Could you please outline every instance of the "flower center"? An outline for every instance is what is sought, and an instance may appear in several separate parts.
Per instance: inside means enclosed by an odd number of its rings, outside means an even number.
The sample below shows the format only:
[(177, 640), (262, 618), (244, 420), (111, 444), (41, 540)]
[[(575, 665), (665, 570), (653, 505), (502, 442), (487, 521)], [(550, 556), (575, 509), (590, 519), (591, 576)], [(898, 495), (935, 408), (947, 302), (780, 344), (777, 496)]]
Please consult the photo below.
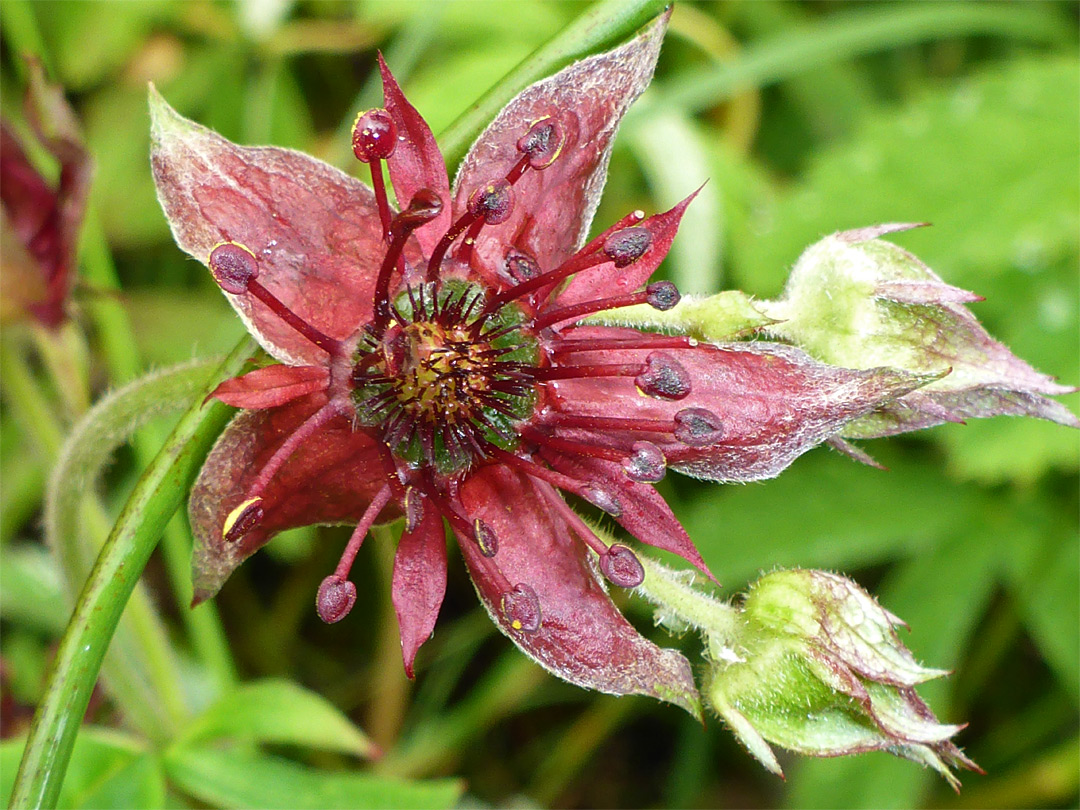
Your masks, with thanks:
[(440, 285), (426, 284), (407, 288), (392, 305), (391, 322), (380, 337), (374, 328), (364, 333), (355, 355), (352, 398), (360, 425), (382, 430), (383, 440), (397, 458), (413, 466), (432, 463), (440, 473), (451, 474), (469, 468), (488, 444), (508, 451), (517, 449), (518, 439), (514, 423), (532, 416), (537, 400), (535, 383), (528, 370), (537, 368), (540, 355), (537, 338), (524, 327), (528, 319), (520, 307), (512, 304), (502, 307), (495, 317), (485, 317), (484, 331), (478, 333), (478, 320), (484, 310), (485, 291), (475, 283), (451, 280)]

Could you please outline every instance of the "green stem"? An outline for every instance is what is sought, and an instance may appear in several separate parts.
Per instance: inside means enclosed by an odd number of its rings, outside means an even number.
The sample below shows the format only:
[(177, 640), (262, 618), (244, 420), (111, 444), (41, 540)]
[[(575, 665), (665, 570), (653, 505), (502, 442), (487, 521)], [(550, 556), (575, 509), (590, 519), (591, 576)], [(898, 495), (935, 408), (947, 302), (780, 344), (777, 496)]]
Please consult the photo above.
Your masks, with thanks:
[(663, 611), (704, 632), (709, 638), (711, 644), (723, 644), (734, 637), (738, 620), (738, 612), (735, 608), (704, 593), (693, 586), (689, 571), (675, 571), (638, 552), (638, 556), (646, 572), (645, 579), (636, 592), (657, 606)]
[[(140, 479), (106, 542), (76, 604), (76, 608), (48, 673), (44, 697), (35, 714), (12, 795), (11, 808), (54, 807), (77, 733), (106, 650), (124, 608), (165, 525), (182, 500), (206, 451), (231, 415), (231, 410), (215, 402), (204, 406), (198, 399), (176, 426), (164, 447)], [(220, 378), (237, 374), (255, 347), (250, 338), (244, 338), (211, 377), (206, 391)]]
[[(142, 368), (130, 320), (119, 299), (111, 294), (120, 289), (117, 272), (100, 218), (92, 207), (87, 213), (82, 233), (81, 258), (86, 280), (102, 294), (95, 296), (88, 310), (101, 346), (110, 377), (114, 384), (122, 384), (138, 377)], [(191, 537), (182, 519), (169, 521), (162, 538), (163, 556), (172, 590), (194, 652), (220, 688), (224, 689), (236, 680), (235, 668), (224, 629), (215, 604), (208, 602), (196, 609), (191, 608), (192, 589), (190, 571)], [(150, 463), (165, 437), (163, 430), (148, 425), (132, 438), (131, 444), (139, 468), (143, 469)]]
[(671, 0), (605, 0), (591, 7), (546, 43), (533, 52), (455, 120), (438, 138), (448, 166), (456, 166), (464, 156), (471, 143), (504, 106), (525, 87), (574, 61), (626, 39), (649, 21), (657, 17), (671, 4)]
[[(169, 644), (151, 603), (142, 591), (132, 602), (130, 611), (131, 633), (126, 634), (109, 660), (105, 673), (109, 689), (130, 722), (150, 737), (161, 737), (183, 714), (175, 663), (171, 658)], [(38, 446), (47, 464), (51, 465), (60, 453), (63, 433), (51, 404), (29, 372), (20, 355), (7, 341), (0, 345), (0, 367), (8, 402), (28, 433)], [(82, 532), (58, 538), (55, 552), (69, 582), (79, 582), (89, 567), (93, 552), (81, 540), (88, 537), (94, 549), (108, 535), (110, 520), (100, 502), (95, 497), (85, 497), (79, 507)]]

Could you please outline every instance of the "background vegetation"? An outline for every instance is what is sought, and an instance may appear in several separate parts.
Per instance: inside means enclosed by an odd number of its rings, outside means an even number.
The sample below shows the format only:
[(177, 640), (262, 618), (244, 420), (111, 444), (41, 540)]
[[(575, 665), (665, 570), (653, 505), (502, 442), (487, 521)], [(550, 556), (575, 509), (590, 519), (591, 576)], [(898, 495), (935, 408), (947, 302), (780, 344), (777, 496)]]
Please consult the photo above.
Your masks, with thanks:
[[(356, 567), (360, 603), (344, 623), (323, 627), (312, 608), (318, 581), (331, 569), (346, 535), (333, 528), (294, 533), (271, 544), (232, 577), (215, 604), (188, 612), (186, 522), (175, 519), (136, 592), (95, 692), (59, 802), (63, 807), (448, 806), (703, 807), (1077, 806), (1079, 702), (1078, 449), (1075, 433), (1042, 422), (996, 419), (868, 445), (889, 472), (866, 469), (824, 449), (802, 458), (777, 481), (729, 489), (664, 481), (666, 493), (728, 593), (774, 566), (809, 566), (845, 571), (912, 626), (907, 644), (929, 664), (957, 672), (923, 691), (943, 720), (971, 723), (958, 740), (989, 774), (967, 776), (959, 797), (933, 775), (882, 754), (828, 761), (785, 759), (786, 783), (765, 773), (716, 721), (704, 730), (675, 708), (587, 693), (541, 673), (484, 616), (459, 561), (435, 637), (421, 652), (413, 684), (401, 673), (396, 624), (388, 601), (392, 549), (384, 537), (367, 542)], [(655, 83), (622, 127), (598, 223), (671, 205), (708, 177), (663, 271), (689, 293), (736, 287), (761, 296), (776, 296), (801, 249), (832, 231), (881, 221), (931, 221), (934, 227), (896, 236), (949, 282), (987, 297), (972, 308), (995, 335), (1040, 369), (1078, 385), (1080, 69), (1076, 4), (781, 2), (780, 0), (678, 4)], [(3, 684), (0, 792), (8, 796), (32, 708), (97, 544), (171, 425), (149, 421), (107, 470), (97, 495), (77, 503), (74, 544), (51, 555), (42, 544), (42, 500), (62, 439), (91, 401), (146, 371), (222, 353), (237, 344), (243, 329), (203, 269), (173, 246), (148, 171), (147, 80), (183, 113), (240, 142), (301, 148), (352, 171), (347, 133), (356, 110), (379, 102), (374, 50), (381, 48), (419, 111), (438, 133), (508, 70), (589, 7), (575, 2), (4, 2), (1, 6), (3, 116), (20, 125), (24, 50), (38, 54), (68, 91), (97, 164), (74, 320), (57, 340), (25, 324), (4, 323), (0, 628)], [(700, 661), (700, 641), (659, 638)], [(652, 618), (643, 602), (626, 609), (643, 630)], [(148, 389), (158, 401), (179, 395), (167, 387)]]

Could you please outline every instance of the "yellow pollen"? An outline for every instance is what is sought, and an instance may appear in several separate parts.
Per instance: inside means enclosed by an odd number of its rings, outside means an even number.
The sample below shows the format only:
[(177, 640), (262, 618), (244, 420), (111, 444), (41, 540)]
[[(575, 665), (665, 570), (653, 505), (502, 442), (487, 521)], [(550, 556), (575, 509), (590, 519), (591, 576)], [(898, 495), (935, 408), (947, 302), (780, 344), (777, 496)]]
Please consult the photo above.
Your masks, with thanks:
[(226, 536), (246, 509), (252, 505), (261, 501), (261, 497), (257, 496), (244, 501), (231, 511), (223, 523), (222, 536)]

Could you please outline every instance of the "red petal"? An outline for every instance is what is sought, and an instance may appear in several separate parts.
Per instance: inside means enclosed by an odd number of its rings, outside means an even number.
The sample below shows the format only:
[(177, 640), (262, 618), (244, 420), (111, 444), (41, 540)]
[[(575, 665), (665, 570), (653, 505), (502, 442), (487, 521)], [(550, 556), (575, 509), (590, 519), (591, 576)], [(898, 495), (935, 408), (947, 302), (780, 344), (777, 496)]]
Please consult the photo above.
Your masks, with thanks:
[[(479, 595), (495, 622), (522, 650), (550, 672), (576, 685), (613, 694), (647, 694), (679, 705), (700, 717), (700, 703), (688, 662), (679, 652), (658, 647), (641, 636), (616, 608), (591, 569), (584, 547), (572, 537), (564, 521), (545, 506), (528, 477), (502, 466), (488, 466), (471, 477), (462, 487), (461, 500), (470, 518), (483, 520), (498, 536), (498, 551), (493, 558), (484, 557), (473, 539), (459, 538), (461, 549)], [(540, 602), (540, 628), (533, 633), (514, 629), (502, 611), (502, 598), (508, 589), (523, 583), (534, 591)]]
[(598, 459), (572, 458), (546, 449), (542, 456), (557, 470), (578, 479), (602, 483), (617, 497), (622, 511), (614, 519), (641, 542), (679, 555), (715, 581), (714, 577), (693, 542), (664, 499), (652, 485), (631, 481), (618, 464)]
[[(38, 277), (23, 276), (4, 286), (5, 297), (14, 292), (14, 303), (49, 327), (57, 327), (65, 317), (67, 300), (73, 280), (78, 236), (85, 210), (92, 172), (92, 163), (84, 144), (78, 121), (59, 86), (48, 82), (39, 61), (28, 58), (29, 86), (25, 100), (26, 118), (37, 140), (59, 164), (59, 176), (55, 189), (40, 175), (6, 125), (0, 124), (0, 191), (6, 228), (10, 227), (21, 243), (22, 250), (5, 245), (5, 271), (28, 269)], [(32, 258), (31, 264), (20, 266), (10, 254)]]
[(427, 188), (437, 193), (444, 203), (439, 216), (414, 232), (427, 256), (451, 225), (451, 199), (445, 162), (429, 126), (416, 109), (408, 102), (380, 53), (379, 62), (384, 88), (384, 105), (398, 127), (399, 137), (396, 150), (386, 162), (400, 208), (404, 208), (420, 188)]
[(558, 158), (543, 171), (528, 170), (514, 187), (515, 207), (507, 222), (484, 227), (477, 240), (473, 261), (483, 264), (487, 275), (502, 275), (506, 246), (512, 246), (534, 257), (544, 271), (555, 269), (584, 243), (605, 181), (612, 143), (621, 117), (651, 80), (668, 17), (665, 13), (647, 26), (633, 40), (611, 51), (578, 61), (555, 75), (530, 86), (507, 105), (472, 146), (454, 182), (455, 212), (464, 211), (469, 196), (479, 187), (505, 176), (521, 157), (515, 145), (537, 119), (554, 116), (564, 128), (567, 140)]
[[(562, 380), (553, 384), (566, 411), (578, 414), (671, 420), (683, 408), (705, 408), (718, 416), (723, 424), (722, 439), (712, 446), (690, 447), (671, 437), (649, 438), (660, 447), (672, 468), (709, 480), (745, 481), (774, 477), (802, 453), (840, 431), (845, 424), (876, 409), (915, 388), (923, 381), (895, 370), (875, 369), (860, 371), (833, 367), (817, 362), (802, 351), (786, 345), (756, 342), (718, 346), (703, 343), (693, 348), (665, 350), (685, 368), (692, 382), (689, 396), (674, 402), (641, 395), (631, 379), (618, 378)], [(644, 361), (649, 350), (573, 354), (573, 361), (583, 364)], [(558, 435), (610, 445), (614, 440), (628, 447), (642, 435), (611, 432), (599, 435), (579, 430), (560, 430)], [(571, 338), (634, 336), (634, 330), (586, 327), (565, 332)]]
[(303, 444), (271, 481), (263, 495), (264, 518), (260, 524), (235, 543), (225, 543), (221, 533), (226, 516), (245, 498), (247, 487), (280, 444), (326, 401), (322, 395), (313, 395), (274, 410), (241, 412), (222, 433), (211, 451), (192, 490), (188, 512), (196, 542), (193, 562), (196, 603), (214, 595), (231, 573), (243, 561), (281, 530), (306, 525), (358, 522), (371, 498), (385, 483), (376, 443), (362, 432), (354, 431), (346, 417), (335, 418)]
[(299, 366), (271, 365), (222, 382), (207, 398), (215, 398), (231, 406), (248, 409), (263, 409), (280, 406), (306, 395), (327, 389), (330, 371), (324, 366)]
[(403, 532), (395, 557), (392, 580), (392, 599), (398, 619), (405, 672), (409, 678), (414, 678), (413, 663), (418, 649), (432, 634), (446, 590), (447, 568), (446, 539), (441, 516), (431, 503), (426, 503), (422, 518), (414, 531)]
[(636, 226), (647, 229), (652, 238), (652, 243), (644, 255), (638, 260), (620, 268), (609, 262), (585, 271), (572, 278), (566, 287), (558, 296), (557, 303), (562, 306), (626, 294), (640, 289), (653, 274), (669, 251), (685, 209), (699, 192), (700, 188), (668, 211), (649, 217)]
[[(179, 246), (204, 264), (214, 246), (223, 241), (235, 241), (248, 247), (258, 258), (259, 280), (300, 317), (331, 337), (345, 339), (371, 318), (374, 284), (385, 248), (372, 192), (363, 184), (328, 165), (299, 152), (271, 147), (239, 147), (209, 130), (180, 116), (152, 89), (150, 100), (152, 120), (152, 167), (159, 199)], [(226, 296), (262, 345), (277, 359), (293, 365), (326, 364), (326, 353), (295, 332), (260, 302), (247, 294)]]

